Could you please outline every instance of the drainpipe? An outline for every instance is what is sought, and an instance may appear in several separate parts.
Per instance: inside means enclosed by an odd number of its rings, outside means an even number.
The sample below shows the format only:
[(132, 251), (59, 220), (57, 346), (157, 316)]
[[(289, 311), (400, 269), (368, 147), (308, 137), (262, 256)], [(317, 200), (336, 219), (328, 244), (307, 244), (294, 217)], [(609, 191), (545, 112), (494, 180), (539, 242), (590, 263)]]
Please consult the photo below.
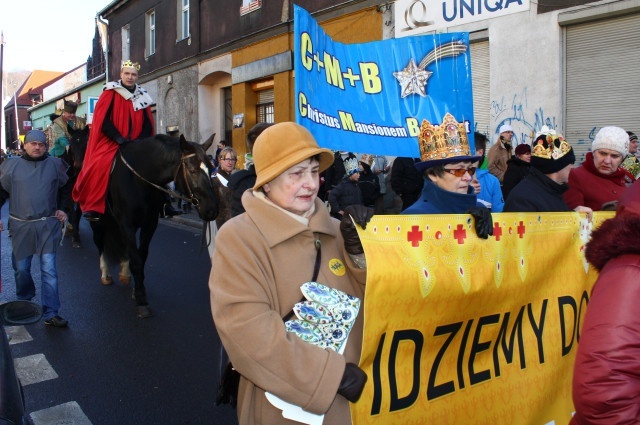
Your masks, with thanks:
[[(109, 34), (108, 29), (109, 22), (103, 18), (100, 14), (96, 14), (96, 21), (104, 25), (105, 30), (104, 33), (104, 43), (101, 39), (101, 44), (105, 57), (105, 77), (107, 84), (109, 81), (109, 71), (108, 38)], [(102, 33), (101, 36), (102, 39)]]

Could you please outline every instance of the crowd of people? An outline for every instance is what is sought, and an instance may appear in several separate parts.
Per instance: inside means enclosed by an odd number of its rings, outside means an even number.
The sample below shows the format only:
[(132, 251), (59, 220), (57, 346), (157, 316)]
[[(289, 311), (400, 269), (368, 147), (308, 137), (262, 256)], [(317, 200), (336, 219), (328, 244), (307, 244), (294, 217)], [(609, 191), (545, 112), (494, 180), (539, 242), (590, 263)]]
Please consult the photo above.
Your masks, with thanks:
[[(209, 283), (213, 321), (235, 370), (240, 374), (237, 409), (240, 423), (285, 424), (279, 408), (267, 401), (268, 393), (324, 418), (324, 424), (350, 424), (349, 403), (357, 402), (368, 377), (358, 366), (364, 318), (361, 309), (368, 265), (355, 226), (365, 227), (374, 214), (470, 214), (477, 237), (487, 239), (493, 232), (492, 212), (578, 212), (591, 218), (593, 211), (614, 210), (617, 216), (595, 233), (585, 252), (588, 260), (600, 271), (582, 332), (574, 383), (575, 423), (614, 423), (595, 420), (615, 405), (617, 414), (606, 416), (608, 420), (635, 419), (635, 409), (628, 408), (640, 382), (635, 375), (634, 353), (640, 325), (634, 323), (634, 286), (640, 266), (638, 242), (640, 230), (638, 137), (632, 132), (609, 125), (599, 129), (581, 166), (575, 167), (576, 156), (570, 142), (546, 125), (535, 136), (531, 145), (517, 142), (512, 126), (501, 125), (497, 140), (489, 149), (487, 136), (475, 132), (473, 150), (464, 125), (447, 113), (440, 125), (423, 120), (418, 138), (419, 156), (394, 158), (366, 153), (336, 152), (320, 147), (309, 130), (294, 122), (258, 123), (247, 133), (244, 169), (237, 169), (238, 153), (223, 140), (212, 159), (216, 169), (211, 178), (220, 200), (220, 213), (216, 218), (209, 248), (212, 265)], [(36, 289), (30, 270), (33, 255), (40, 256), (42, 296), (45, 324), (65, 328), (68, 322), (61, 316), (56, 267), (56, 251), (67, 216), (58, 206), (57, 194), (68, 180), (65, 159), (70, 131), (86, 124), (75, 117), (77, 104), (66, 101), (61, 115), (53, 121), (51, 142), (43, 131), (31, 130), (24, 139), (24, 154), (0, 163), (0, 205), (11, 198), (8, 226), (12, 244), (12, 258), (18, 299), (33, 299)], [(81, 205), (87, 220), (97, 221), (105, 211), (110, 167), (120, 147), (155, 133), (150, 96), (137, 83), (139, 64), (123, 62), (119, 81), (107, 83), (96, 105), (84, 166), (73, 189), (73, 199)], [(290, 320), (297, 305), (334, 309), (331, 298), (350, 305), (350, 318), (332, 324), (349, 337), (339, 350), (331, 350), (330, 332), (314, 345), (295, 336), (305, 325)], [(620, 383), (614, 402), (601, 399)], [(621, 372), (610, 378), (611, 368)]]

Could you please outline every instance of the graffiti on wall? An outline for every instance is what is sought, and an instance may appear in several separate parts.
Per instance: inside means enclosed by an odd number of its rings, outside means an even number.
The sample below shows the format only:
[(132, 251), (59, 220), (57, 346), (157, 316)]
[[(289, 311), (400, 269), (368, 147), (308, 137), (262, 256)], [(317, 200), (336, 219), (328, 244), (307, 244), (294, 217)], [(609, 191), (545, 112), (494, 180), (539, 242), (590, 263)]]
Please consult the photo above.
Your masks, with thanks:
[(545, 125), (552, 129), (557, 129), (558, 125), (555, 116), (547, 116), (542, 107), (533, 107), (529, 106), (526, 86), (521, 93), (517, 93), (510, 97), (505, 96), (498, 100), (492, 100), (490, 114), (495, 130), (495, 137), (499, 136), (499, 129), (502, 125), (507, 124), (511, 125), (514, 130), (513, 144), (516, 145), (524, 143), (528, 144), (532, 144), (535, 134)]

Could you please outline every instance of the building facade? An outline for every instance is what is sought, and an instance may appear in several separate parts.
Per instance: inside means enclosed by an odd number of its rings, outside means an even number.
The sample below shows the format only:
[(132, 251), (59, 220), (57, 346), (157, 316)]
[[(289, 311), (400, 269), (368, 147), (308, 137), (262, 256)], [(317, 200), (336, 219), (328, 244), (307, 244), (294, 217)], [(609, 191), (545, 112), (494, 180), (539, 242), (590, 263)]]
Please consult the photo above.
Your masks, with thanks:
[[(230, 2), (178, 0), (112, 2), (99, 14), (108, 23), (108, 50), (107, 59), (109, 79), (118, 79), (121, 61), (130, 59), (141, 64), (140, 82), (156, 101), (156, 130), (161, 133), (184, 134), (187, 139), (202, 142), (215, 132), (217, 141), (228, 140), (243, 159), (246, 133), (257, 122), (294, 120), (293, 77), (293, 7), (289, 1), (275, 2), (256, 1)], [(316, 19), (325, 23), (327, 31), (337, 40), (343, 42), (364, 42), (382, 39), (382, 14), (377, 7), (377, 2), (364, 1), (308, 0), (295, 2), (315, 14)]]
[(544, 0), (536, 2), (526, 0), (484, 1), (447, 0), (437, 5), (428, 0), (397, 0), (394, 5), (394, 33), (396, 37), (429, 33), (462, 31), (470, 33), (475, 129), (490, 136), (491, 141), (497, 140), (499, 126), (506, 123), (514, 127), (516, 143), (531, 143), (536, 132), (545, 124), (562, 134), (573, 145), (578, 163), (582, 162), (598, 130), (604, 126), (615, 125), (635, 132), (640, 130), (640, 115), (637, 111), (635, 98), (640, 84), (640, 74), (636, 71), (640, 63), (640, 0), (629, 0), (576, 2)]

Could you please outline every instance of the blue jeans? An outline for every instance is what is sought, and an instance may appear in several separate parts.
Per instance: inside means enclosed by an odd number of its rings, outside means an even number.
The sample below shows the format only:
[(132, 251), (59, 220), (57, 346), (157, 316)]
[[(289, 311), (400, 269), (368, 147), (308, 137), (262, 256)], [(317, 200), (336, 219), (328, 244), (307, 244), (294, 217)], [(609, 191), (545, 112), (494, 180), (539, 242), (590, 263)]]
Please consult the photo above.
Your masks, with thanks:
[[(43, 317), (46, 319), (56, 316), (60, 307), (60, 303), (58, 287), (58, 280), (56, 268), (56, 253), (48, 253), (40, 255), (41, 285), (41, 302), (43, 309)], [(19, 300), (31, 300), (36, 294), (36, 288), (31, 273), (31, 265), (33, 254), (17, 262), (12, 252), (12, 264), (14, 271), (16, 286), (16, 295)]]

